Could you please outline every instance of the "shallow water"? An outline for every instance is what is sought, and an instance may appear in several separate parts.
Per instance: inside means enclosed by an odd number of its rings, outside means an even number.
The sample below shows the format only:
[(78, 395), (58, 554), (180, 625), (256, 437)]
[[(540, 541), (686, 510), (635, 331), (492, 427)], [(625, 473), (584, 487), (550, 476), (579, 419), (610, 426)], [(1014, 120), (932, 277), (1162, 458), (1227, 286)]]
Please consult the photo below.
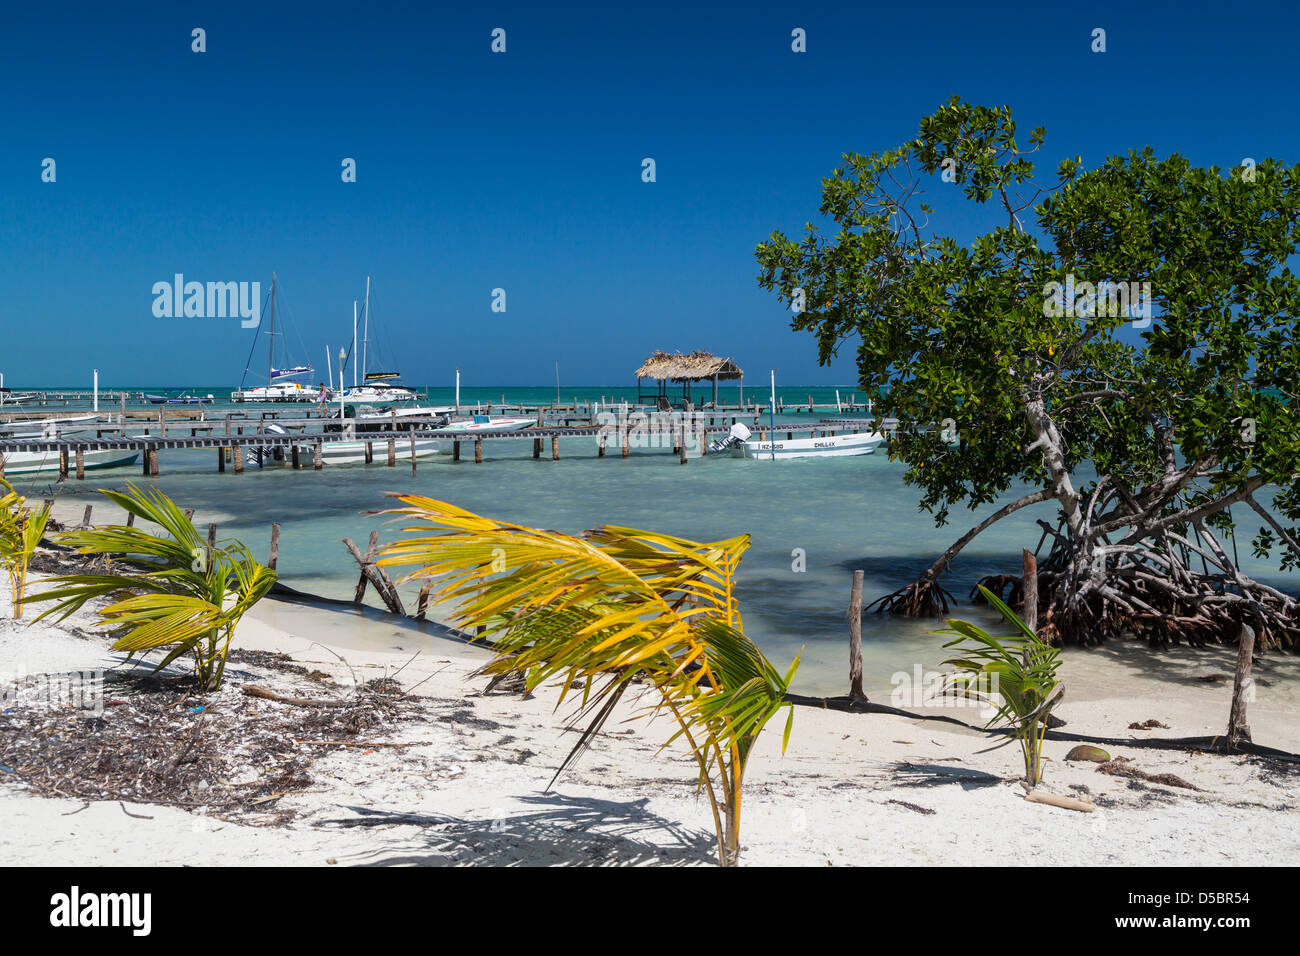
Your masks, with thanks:
[[(782, 669), (803, 649), (796, 689), (812, 695), (847, 691), (847, 606), (853, 569), (865, 570), (865, 603), (912, 581), (944, 548), (997, 506), (958, 512), (942, 530), (915, 505), (919, 494), (902, 483), (903, 466), (878, 453), (867, 457), (772, 462), (693, 456), (684, 468), (668, 450), (636, 450), (624, 461), (615, 450), (598, 460), (595, 439), (565, 438), (560, 441), (562, 460), (532, 459), (530, 440), (484, 442), (485, 464), (453, 463), (449, 454), (420, 460), (415, 480), (406, 460), (388, 469), (380, 452), (374, 464), (293, 471), (285, 466), (216, 475), (213, 451), (162, 451), (158, 484), (182, 506), (197, 508), (196, 522), (217, 521), (220, 537), (237, 536), (264, 557), (273, 520), (282, 523), (279, 569), (285, 584), (328, 597), (351, 598), (358, 572), (340, 539), (349, 535), (364, 549), (371, 528), (381, 528), (381, 542), (397, 537), (397, 528), (366, 512), (388, 507), (385, 491), (416, 492), (510, 521), (574, 532), (605, 523), (652, 529), (706, 541), (748, 533), (753, 541), (740, 570), (738, 588), (747, 631)], [(866, 614), (863, 623), (865, 687), (869, 695), (887, 696), (895, 673), (937, 668), (945, 656), (935, 621)], [(953, 563), (944, 585), (963, 602), (954, 614), (991, 623), (997, 618), (965, 602), (973, 581), (984, 574), (1018, 569), (1020, 547), (1034, 547), (1040, 537), (1035, 518), (1054, 519), (1051, 504), (1027, 509), (989, 529)], [(81, 488), (71, 480), (61, 496), (89, 500), (95, 488), (140, 481), (138, 466), (91, 474)], [(1241, 559), (1247, 569), (1295, 590), (1298, 577), (1280, 578), (1247, 556), (1243, 542)], [(20, 490), (38, 494), (43, 483), (27, 479)]]

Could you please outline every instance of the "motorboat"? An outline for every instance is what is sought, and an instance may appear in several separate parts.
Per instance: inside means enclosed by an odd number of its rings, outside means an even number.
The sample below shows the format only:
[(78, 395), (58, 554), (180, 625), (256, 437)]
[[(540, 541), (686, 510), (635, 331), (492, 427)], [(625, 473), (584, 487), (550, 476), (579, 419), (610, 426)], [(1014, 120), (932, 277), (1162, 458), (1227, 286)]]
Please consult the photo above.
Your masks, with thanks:
[(727, 436), (712, 443), (710, 451), (719, 452), (728, 451), (731, 456), (763, 460), (815, 457), (842, 457), (872, 454), (886, 440), (880, 432), (864, 432), (790, 439), (751, 440), (752, 432), (742, 423), (735, 423)]

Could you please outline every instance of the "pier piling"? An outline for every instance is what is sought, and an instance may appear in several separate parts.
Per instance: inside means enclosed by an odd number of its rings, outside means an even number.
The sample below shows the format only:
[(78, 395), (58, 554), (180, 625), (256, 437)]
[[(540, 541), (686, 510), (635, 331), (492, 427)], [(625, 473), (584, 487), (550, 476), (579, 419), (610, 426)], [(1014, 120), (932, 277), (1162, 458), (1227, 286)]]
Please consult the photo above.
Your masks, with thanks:
[(279, 542), (281, 529), (280, 523), (272, 523), (269, 555), (268, 560), (268, 567), (272, 570), (276, 569), (278, 561)]
[(848, 611), (850, 638), (850, 697), (854, 699), (867, 700), (862, 687), (861, 621), (862, 607), (862, 595), (864, 571), (854, 570), (850, 602)]
[(475, 464), (483, 464), (483, 442), (482, 438), (475, 438)]

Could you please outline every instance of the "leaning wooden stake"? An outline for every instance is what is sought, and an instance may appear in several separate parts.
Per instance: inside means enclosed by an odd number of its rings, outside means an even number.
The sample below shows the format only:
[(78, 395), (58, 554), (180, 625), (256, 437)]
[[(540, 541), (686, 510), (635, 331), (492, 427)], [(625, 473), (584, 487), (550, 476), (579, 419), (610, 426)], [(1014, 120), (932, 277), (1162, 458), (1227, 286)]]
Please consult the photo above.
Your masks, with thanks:
[(1253, 685), (1251, 673), (1256, 636), (1254, 631), (1249, 625), (1243, 624), (1241, 629), (1229, 722), (1227, 732), (1227, 745), (1230, 750), (1238, 747), (1241, 742), (1251, 742), (1251, 735), (1247, 720), (1247, 706)]
[(272, 570), (276, 569), (278, 561), (278, 555), (281, 526), (279, 523), (273, 523), (271, 527), (271, 536), (269, 556), (267, 566)]
[(425, 620), (427, 612), (429, 593), (431, 586), (431, 581), (426, 580), (420, 590), (418, 599), (416, 619), (421, 620)]
[(391, 612), (404, 615), (405, 611), (395, 587), (384, 571), (374, 564), (374, 556), (377, 549), (378, 531), (372, 531), (367, 554), (363, 557), (358, 547), (350, 538), (341, 539), (361, 568), (361, 578), (359, 582), (354, 603), (360, 604), (367, 582), (372, 585)]
[(867, 700), (862, 685), (862, 654), (861, 635), (862, 591), (865, 571), (855, 570), (853, 575), (850, 604), (848, 609), (850, 644), (850, 698), (857, 700)]

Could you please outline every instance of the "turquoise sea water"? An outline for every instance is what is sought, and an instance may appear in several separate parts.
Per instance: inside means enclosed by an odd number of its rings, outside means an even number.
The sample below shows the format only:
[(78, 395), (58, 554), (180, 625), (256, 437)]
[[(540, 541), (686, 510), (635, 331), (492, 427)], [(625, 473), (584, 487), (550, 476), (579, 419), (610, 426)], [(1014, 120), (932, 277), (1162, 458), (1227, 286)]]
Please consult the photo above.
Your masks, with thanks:
[[(878, 453), (867, 457), (773, 462), (694, 456), (682, 467), (667, 448), (596, 457), (596, 439), (567, 438), (560, 441), (561, 461), (531, 458), (531, 440), (485, 441), (485, 464), (453, 463), (449, 454), (420, 460), (415, 480), (406, 460), (389, 469), (380, 453), (375, 464), (295, 471), (283, 467), (216, 474), (213, 451), (162, 451), (158, 484), (183, 506), (197, 508), (196, 522), (218, 521), (220, 536), (235, 535), (264, 557), (273, 520), (282, 523), (279, 570), (287, 585), (328, 597), (351, 598), (358, 572), (340, 539), (349, 535), (363, 548), (371, 528), (381, 528), (381, 542), (397, 536), (397, 528), (365, 512), (387, 507), (386, 491), (421, 493), (515, 522), (574, 532), (605, 523), (647, 528), (704, 540), (749, 533), (753, 542), (740, 570), (739, 589), (746, 629), (780, 666), (804, 649), (797, 689), (809, 694), (842, 693), (847, 689), (847, 606), (853, 569), (865, 570), (865, 602), (912, 581), (948, 545), (997, 506), (957, 512), (942, 530), (916, 508), (917, 492), (902, 483), (903, 466)], [(865, 685), (868, 693), (887, 696), (894, 673), (937, 667), (944, 657), (934, 621), (865, 615), (863, 626)], [(1025, 510), (991, 528), (955, 560), (944, 584), (963, 602), (954, 614), (990, 622), (991, 615), (964, 602), (974, 580), (986, 573), (1016, 570), (1020, 547), (1034, 547), (1040, 538), (1035, 518), (1054, 520), (1054, 508), (1047, 504)], [(140, 480), (138, 466), (90, 474), (85, 482), (68, 481), (60, 495), (90, 501), (95, 489)], [(1300, 577), (1281, 578), (1248, 557), (1249, 547), (1243, 534), (1240, 559), (1248, 570), (1296, 591)], [(538, 401), (529, 389), (484, 389), (513, 401)], [(575, 390), (579, 399), (617, 395), (615, 388)], [(39, 494), (50, 479), (23, 480), (19, 489)], [(805, 388), (787, 390), (787, 401), (806, 400)], [(463, 403), (477, 394), (463, 389)]]

